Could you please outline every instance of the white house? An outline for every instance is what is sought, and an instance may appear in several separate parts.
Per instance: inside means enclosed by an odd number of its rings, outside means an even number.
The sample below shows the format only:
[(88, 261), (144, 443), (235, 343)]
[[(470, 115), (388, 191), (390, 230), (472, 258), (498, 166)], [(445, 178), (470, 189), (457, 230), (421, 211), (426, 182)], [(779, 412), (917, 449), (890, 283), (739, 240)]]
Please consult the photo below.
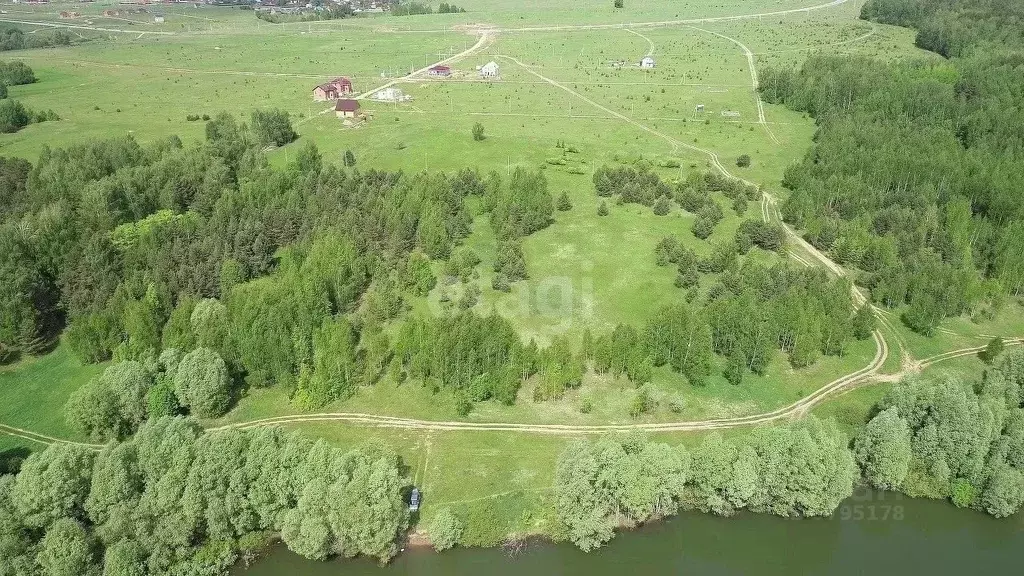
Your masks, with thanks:
[(159, 14), (157, 14), (154, 18), (154, 22), (158, 24), (161, 24), (165, 22), (165, 19), (163, 15)]
[(499, 67), (497, 63), (492, 61), (485, 65), (480, 68), (480, 76), (484, 78), (495, 78), (499, 76)]
[(640, 63), (640, 68), (650, 69), (655, 67), (655, 62), (653, 58), (649, 56), (645, 56)]
[(404, 94), (402, 90), (394, 87), (390, 87), (378, 91), (371, 95), (372, 100), (384, 102), (404, 102), (412, 99), (411, 96)]

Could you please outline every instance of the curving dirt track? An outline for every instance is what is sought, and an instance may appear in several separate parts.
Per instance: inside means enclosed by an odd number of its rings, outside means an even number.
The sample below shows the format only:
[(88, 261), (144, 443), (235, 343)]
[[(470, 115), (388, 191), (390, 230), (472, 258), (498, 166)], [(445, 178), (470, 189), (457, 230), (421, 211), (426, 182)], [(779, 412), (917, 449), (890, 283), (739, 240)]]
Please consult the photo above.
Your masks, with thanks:
[[(317, 422), (341, 422), (371, 427), (439, 431), (506, 431), (562, 435), (604, 434), (609, 432), (639, 430), (654, 432), (678, 432), (701, 431), (745, 427), (804, 416), (806, 412), (830, 398), (844, 393), (860, 386), (880, 381), (891, 381), (903, 375), (879, 376), (878, 372), (887, 354), (887, 344), (877, 331), (874, 335), (879, 348), (872, 362), (856, 372), (840, 377), (790, 405), (771, 411), (747, 416), (677, 422), (595, 425), (526, 424), (520, 423), (442, 421), (423, 420), (361, 413), (326, 413), (290, 415), (260, 419), (209, 428), (210, 431), (230, 429), (250, 429), (258, 427)], [(0, 424), (0, 433), (6, 434), (46, 445), (63, 443), (99, 450), (103, 445), (70, 441)], [(941, 353), (923, 360), (917, 366), (924, 368), (944, 361), (976, 354), (986, 347), (979, 346)], [(1024, 345), (1024, 337), (1006, 341), (1007, 346)]]

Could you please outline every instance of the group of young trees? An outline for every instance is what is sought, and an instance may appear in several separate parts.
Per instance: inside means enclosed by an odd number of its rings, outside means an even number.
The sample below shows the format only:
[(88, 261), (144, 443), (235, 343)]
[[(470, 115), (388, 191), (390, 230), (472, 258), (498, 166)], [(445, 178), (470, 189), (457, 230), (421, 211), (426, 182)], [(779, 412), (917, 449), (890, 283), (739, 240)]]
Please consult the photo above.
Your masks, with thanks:
[(887, 62), (858, 57), (812, 56), (797, 70), (776, 67), (764, 70), (760, 85), (764, 98), (814, 115), (819, 126), (814, 145), (803, 161), (787, 170), (783, 184), (792, 191), (781, 209), (785, 220), (805, 230), (808, 240), (842, 264), (862, 270), (860, 281), (871, 289), (873, 301), (888, 307), (903, 307), (905, 324), (923, 334), (931, 334), (944, 317), (967, 313), (986, 316), (999, 308), (1006, 294), (1020, 294), (1024, 288), (1024, 207), (1018, 195), (1024, 184), (1024, 126), (1020, 40), (1020, 4), (970, 0), (931, 2), (919, 0), (871, 0), (863, 7), (863, 17), (919, 28), (918, 44), (953, 58), (943, 62)]
[(843, 500), (852, 494), (858, 470), (847, 444), (848, 439), (832, 425), (812, 418), (798, 424), (760, 429), (734, 442), (712, 432), (695, 449), (652, 442), (642, 436), (610, 437), (594, 442), (583, 440), (572, 443), (559, 457), (553, 487), (558, 534), (587, 552), (612, 539), (616, 527), (634, 525), (675, 514), (680, 509), (730, 515), (742, 509), (785, 516), (828, 516)]
[(0, 29), (0, 51), (55, 47), (66, 46), (70, 45), (75, 38), (72, 34), (65, 30), (40, 31), (39, 33), (26, 33), (23, 29), (13, 26), (6, 26)]
[(660, 197), (671, 197), (672, 193), (671, 187), (663, 181), (644, 164), (636, 168), (629, 166), (614, 168), (607, 166), (603, 166), (595, 171), (593, 180), (598, 197), (608, 197), (618, 194), (622, 202), (641, 204), (647, 206), (653, 206)]
[[(391, 13), (398, 16), (419, 15), (435, 13), (433, 9), (429, 4), (413, 1), (403, 1), (393, 3), (391, 9)], [(453, 3), (441, 2), (437, 10), (437, 14), (447, 14), (466, 13), (465, 9), (460, 7)]]
[[(493, 398), (509, 405), (513, 404), (522, 381), (534, 373), (536, 347), (528, 348), (522, 344), (517, 333), (508, 321), (498, 316), (481, 317), (471, 312), (461, 312), (450, 316), (432, 317), (414, 317), (403, 323), (395, 340), (394, 347), (396, 371), (405, 370), (411, 378), (422, 379), (427, 385), (438, 389), (445, 388), (455, 391), (461, 400), (477, 401)], [(460, 411), (468, 411), (468, 406), (462, 401)]]
[(1016, 513), (1024, 503), (1024, 351), (1016, 350), (1004, 354), (977, 384), (953, 378), (915, 379), (902, 382), (893, 388), (876, 407), (877, 413), (856, 438), (854, 451), (867, 481), (878, 488), (902, 491), (916, 497), (949, 498), (958, 506), (979, 509), (1000, 518)]
[(540, 381), (535, 390), (535, 399), (560, 398), (565, 390), (578, 387), (587, 370), (626, 378), (639, 387), (651, 380), (655, 368), (665, 366), (685, 376), (692, 385), (703, 386), (714, 371), (716, 354), (725, 361), (724, 377), (737, 386), (749, 372), (764, 375), (777, 352), (786, 353), (792, 366), (803, 368), (814, 364), (821, 355), (842, 356), (853, 339), (869, 339), (875, 327), (875, 318), (869, 305), (854, 310), (849, 282), (839, 279), (832, 279), (823, 271), (816, 269), (796, 269), (782, 265), (770, 267), (748, 262), (724, 271), (718, 283), (710, 287), (705, 297), (667, 306), (657, 311), (649, 322), (639, 329), (629, 324), (619, 324), (611, 333), (594, 336), (586, 330), (578, 348), (560, 337), (539, 354), (534, 365)]
[(292, 551), (309, 558), (364, 555), (386, 561), (398, 553), (397, 543), (408, 527), (409, 513), (404, 497), (410, 481), (401, 474), (401, 461), (390, 449), (371, 444), (347, 452), (273, 428), (203, 432), (193, 421), (180, 418), (158, 418), (143, 425), (135, 436), (125, 442), (108, 444), (99, 454), (75, 445), (56, 444), (28, 457), (17, 475), (0, 475), (0, 575), (137, 576), (147, 574), (221, 574), (241, 556), (256, 553), (278, 534)]
[[(102, 377), (83, 388), (67, 419), (95, 438), (124, 438), (149, 414), (180, 413), (206, 418), (222, 415), (243, 386), (283, 386), (301, 406), (313, 408), (352, 394), (358, 385), (375, 383), (389, 367), (399, 379), (412, 357), (391, 362), (396, 353), (383, 327), (405, 310), (405, 295), (424, 296), (437, 284), (430, 260), (451, 260), (443, 267), (467, 278), (480, 259), (459, 244), (469, 234), (472, 218), (465, 199), (477, 195), (478, 212), (488, 213), (499, 242), (496, 281), (504, 289), (527, 276), (521, 238), (551, 223), (554, 203), (542, 173), (518, 169), (505, 179), (493, 173), (484, 179), (475, 171), (410, 175), (346, 169), (325, 161), (311, 142), (299, 149), (286, 169), (270, 169), (261, 151), (265, 145), (286, 143), (296, 136), (286, 113), (257, 110), (246, 125), (223, 113), (207, 123), (205, 143), (186, 148), (175, 137), (144, 147), (129, 137), (44, 151), (35, 166), (16, 160), (0, 160), (0, 215), (0, 273), (4, 279), (0, 309), (0, 361), (45, 349), (67, 325), (66, 341), (85, 362), (113, 359), (136, 373), (128, 400), (119, 376)], [(519, 381), (493, 372), (500, 359), (490, 359), (472, 378), (491, 372), (493, 392), (466, 394), (476, 400), (496, 396), (511, 403)], [(457, 386), (448, 375), (419, 370), (416, 376), (433, 376), (458, 389), (467, 386), (460, 368)], [(487, 325), (492, 320), (462, 317), (453, 321)], [(496, 340), (510, 340), (508, 330), (486, 334)]]
[(59, 120), (59, 116), (52, 110), (38, 111), (34, 112), (29, 110), (18, 100), (8, 99), (8, 87), (33, 83), (36, 81), (33, 71), (25, 63), (18, 61), (0, 62), (0, 133), (14, 133), (33, 122), (38, 123)]
[[(731, 206), (738, 216), (743, 216), (750, 201), (760, 201), (762, 193), (760, 188), (710, 172), (693, 172), (684, 180), (678, 182), (674, 188), (665, 183), (646, 163), (642, 162), (636, 167), (628, 166), (616, 168), (604, 166), (595, 171), (593, 180), (598, 197), (604, 198), (617, 195), (617, 202), (641, 204), (652, 207), (655, 215), (667, 215), (671, 210), (673, 200), (688, 212), (697, 215), (690, 231), (699, 239), (707, 239), (713, 232), (716, 226), (725, 216), (721, 206), (711, 193), (720, 193), (732, 202)], [(746, 235), (745, 244), (749, 247), (752, 233), (749, 229), (744, 231)], [(607, 208), (603, 200), (601, 205), (606, 213)]]

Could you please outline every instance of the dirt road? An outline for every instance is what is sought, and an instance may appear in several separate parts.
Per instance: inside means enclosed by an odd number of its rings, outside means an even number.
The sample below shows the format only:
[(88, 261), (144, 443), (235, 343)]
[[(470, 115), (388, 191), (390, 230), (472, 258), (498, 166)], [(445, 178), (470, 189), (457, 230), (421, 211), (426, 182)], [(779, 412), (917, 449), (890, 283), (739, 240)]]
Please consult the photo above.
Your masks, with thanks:
[(464, 51), (409, 73), (409, 74), (392, 80), (371, 90), (365, 92), (354, 98), (358, 100), (364, 99), (377, 92), (393, 86), (398, 83), (408, 81), (424, 74), (433, 67), (452, 63), (462, 59), (484, 48), (491, 41), (492, 37), (489, 31), (485, 30), (481, 32), (477, 41), (474, 45)]

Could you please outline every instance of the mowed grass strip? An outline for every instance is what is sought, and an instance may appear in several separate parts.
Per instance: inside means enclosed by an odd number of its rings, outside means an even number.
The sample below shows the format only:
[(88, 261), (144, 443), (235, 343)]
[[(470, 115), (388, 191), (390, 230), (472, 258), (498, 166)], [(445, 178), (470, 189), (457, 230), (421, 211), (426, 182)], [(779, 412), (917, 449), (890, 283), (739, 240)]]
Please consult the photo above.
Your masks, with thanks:
[(59, 438), (81, 439), (79, 435), (68, 426), (64, 418), (64, 406), (71, 393), (102, 372), (106, 364), (83, 365), (73, 354), (68, 346), (62, 344), (54, 351), (44, 356), (26, 358), (11, 365), (0, 367), (0, 423)]

